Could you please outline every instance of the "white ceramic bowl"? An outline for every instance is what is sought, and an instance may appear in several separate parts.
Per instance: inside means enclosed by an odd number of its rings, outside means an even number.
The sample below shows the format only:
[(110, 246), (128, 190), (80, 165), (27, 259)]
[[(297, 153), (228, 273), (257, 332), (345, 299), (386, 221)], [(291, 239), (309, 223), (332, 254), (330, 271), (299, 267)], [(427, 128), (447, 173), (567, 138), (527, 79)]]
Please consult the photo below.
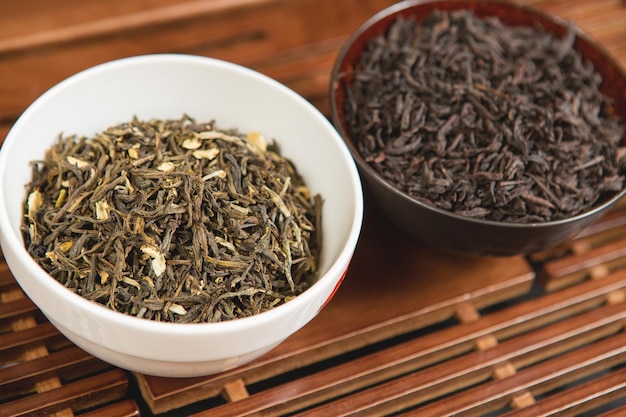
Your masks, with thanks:
[[(249, 362), (276, 346), (311, 320), (332, 296), (342, 280), (354, 251), (360, 232), (363, 210), (362, 190), (356, 166), (345, 144), (327, 119), (307, 101), (283, 85), (261, 74), (237, 65), (209, 58), (184, 55), (163, 54), (127, 58), (103, 64), (81, 72), (60, 83), (38, 98), (22, 115), (10, 131), (0, 151), (0, 240), (6, 261), (22, 289), (56, 327), (71, 341), (96, 357), (125, 369), (153, 375), (176, 377), (198, 376), (220, 372)], [(200, 121), (216, 120), (220, 128), (236, 128), (243, 132), (258, 131), (278, 142), (283, 155), (292, 160), (313, 193), (322, 194), (324, 243), (320, 259), (320, 278), (312, 287), (288, 303), (254, 316), (226, 322), (203, 324), (180, 324), (156, 322), (115, 312), (69, 291), (40, 268), (26, 250), (19, 230), (26, 185), (31, 177), (30, 161), (41, 158), (60, 133), (90, 136), (113, 125), (139, 118), (178, 118), (186, 113)]]

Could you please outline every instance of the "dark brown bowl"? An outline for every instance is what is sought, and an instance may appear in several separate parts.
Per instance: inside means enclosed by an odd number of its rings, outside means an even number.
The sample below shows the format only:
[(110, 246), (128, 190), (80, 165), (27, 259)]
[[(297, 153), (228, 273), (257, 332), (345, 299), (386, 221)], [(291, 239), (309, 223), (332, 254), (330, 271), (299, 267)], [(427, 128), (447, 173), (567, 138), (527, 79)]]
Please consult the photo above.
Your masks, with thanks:
[[(506, 25), (541, 26), (560, 39), (567, 32), (567, 23), (556, 17), (530, 7), (499, 1), (429, 1), (419, 0), (400, 2), (376, 14), (363, 24), (348, 40), (340, 52), (332, 71), (330, 91), (331, 119), (346, 142), (357, 164), (364, 182), (367, 198), (378, 206), (391, 223), (404, 232), (436, 248), (476, 255), (508, 256), (531, 253), (547, 249), (574, 237), (586, 227), (600, 219), (626, 192), (623, 190), (585, 213), (561, 220), (538, 223), (512, 223), (483, 220), (462, 216), (425, 204), (396, 189), (380, 176), (361, 156), (348, 132), (344, 121), (343, 108), (345, 85), (350, 82), (350, 72), (355, 66), (368, 40), (385, 32), (391, 23), (399, 16), (423, 19), (435, 10), (471, 9), (478, 17), (496, 16)], [(607, 51), (578, 29), (575, 46), (585, 60), (590, 60), (603, 79), (601, 91), (613, 100), (615, 112), (626, 121), (626, 72)]]

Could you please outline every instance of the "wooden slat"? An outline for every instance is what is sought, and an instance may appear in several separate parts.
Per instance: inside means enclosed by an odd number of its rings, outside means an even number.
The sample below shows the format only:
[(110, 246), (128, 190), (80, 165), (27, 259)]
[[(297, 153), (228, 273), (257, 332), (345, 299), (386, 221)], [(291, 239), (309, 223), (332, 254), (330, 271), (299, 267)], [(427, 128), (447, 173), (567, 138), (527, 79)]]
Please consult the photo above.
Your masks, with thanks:
[(52, 337), (60, 335), (58, 331), (51, 323), (46, 322), (31, 328), (4, 335), (0, 339), (0, 354), (4, 354), (4, 351), (19, 348), (24, 348), (31, 345), (43, 342)]
[[(339, 6), (335, 0), (311, 0), (289, 1), (265, 0), (239, 0), (230, 5), (228, 1), (179, 2), (170, 6), (141, 10), (122, 16), (104, 14), (68, 27), (61, 26), (45, 31), (0, 39), (0, 79), (11, 79), (11, 83), (0, 83), (0, 118), (10, 123), (39, 95), (56, 83), (76, 72), (99, 63), (131, 55), (166, 52), (190, 53), (224, 59), (258, 69), (295, 89), (312, 99), (326, 97), (331, 64), (345, 37), (374, 12), (394, 2), (390, 0), (343, 0)], [(309, 47), (314, 51), (318, 44), (326, 45), (331, 42), (330, 58), (322, 58), (324, 71), (316, 71), (313, 65), (296, 79), (280, 77), (283, 62), (291, 61), (295, 67)], [(255, 7), (235, 7), (245, 3), (253, 3)], [(55, 41), (54, 45), (45, 44), (48, 39)], [(119, 37), (120, 30), (124, 30), (125, 37)], [(82, 7), (82, 2), (76, 1), (76, 7)], [(315, 57), (315, 53), (306, 52), (309, 57)]]
[[(252, 397), (241, 403), (241, 410), (238, 404), (233, 404), (234, 410), (224, 407), (222, 412), (227, 414), (232, 411), (236, 414), (246, 408), (279, 407), (281, 403), (291, 407), (290, 402), (299, 405), (308, 404), (312, 395), (318, 397), (314, 401), (341, 394), (376, 381), (436, 362), (469, 351), (475, 347), (476, 341), (490, 335), (505, 339), (519, 334), (597, 307), (605, 303), (609, 294), (626, 289), (626, 271), (620, 271), (597, 281), (592, 281), (524, 303), (517, 304), (507, 309), (483, 317), (479, 320), (443, 330), (352, 363), (334, 368), (324, 373), (292, 382), (285, 386), (269, 392), (267, 397)], [(290, 392), (294, 397), (286, 397), (280, 391)], [(623, 307), (612, 307), (618, 311)], [(219, 413), (215, 409), (210, 413)], [(352, 398), (346, 401), (351, 404)], [(266, 406), (261, 404), (267, 400)]]
[[(381, 415), (399, 411), (410, 405), (425, 402), (463, 387), (468, 387), (491, 378), (497, 365), (509, 362), (516, 370), (575, 347), (579, 347), (623, 330), (626, 314), (624, 304), (602, 307), (506, 341), (490, 349), (451, 358), (418, 372), (416, 370), (425, 368), (428, 362), (423, 360), (423, 350), (428, 350), (429, 337), (417, 338), (403, 344), (332, 368), (247, 397), (236, 402), (199, 413), (194, 417), (244, 415), (258, 411), (265, 415), (282, 415), (347, 394), (351, 395), (312, 410), (310, 414), (339, 416), (359, 412), (366, 412)], [(358, 390), (393, 377), (391, 381), (362, 391)], [(445, 339), (444, 332), (436, 332), (431, 336), (441, 336)], [(449, 332), (459, 331), (455, 325)]]
[(34, 359), (25, 361), (9, 366), (0, 369), (0, 401), (26, 393), (34, 391), (37, 382), (42, 381), (55, 377), (67, 380), (73, 380), (111, 368), (111, 366), (98, 360), (77, 347), (71, 347)]
[(10, 317), (14, 317), (28, 313), (31, 313), (37, 310), (37, 308), (28, 298), (24, 297), (10, 302), (0, 303), (0, 320), (6, 319)]
[(484, 384), (411, 411), (407, 412), (402, 416), (437, 417), (452, 415), (479, 415), (504, 408), (512, 401), (514, 396), (524, 391), (529, 391), (536, 395), (592, 374), (596, 372), (626, 362), (626, 332), (622, 332), (612, 337), (546, 361), (536, 366), (525, 369), (510, 377)]
[(7, 264), (5, 263), (3, 259), (2, 258), (2, 262), (0, 262), (0, 290), (4, 287), (16, 285), (16, 283), (9, 269)]
[[(76, 40), (112, 36), (122, 31), (130, 32), (153, 26), (162, 26), (209, 15), (215, 15), (234, 12), (239, 9), (246, 8), (250, 9), (257, 5), (266, 5), (270, 2), (266, 0), (219, 0), (210, 2), (204, 1), (180, 2), (173, 4), (162, 3), (159, 7), (149, 7), (137, 10), (129, 10), (125, 13), (118, 13), (112, 16), (105, 15), (99, 18), (88, 16), (89, 20), (71, 23), (67, 20), (68, 14), (71, 10), (72, 5), (68, 4), (64, 14), (60, 16), (62, 24), (56, 22), (48, 15), (44, 17), (46, 22), (57, 23), (57, 26), (20, 36), (15, 36), (15, 32), (4, 32), (6, 38), (0, 42), (0, 55), (71, 43)], [(16, 31), (22, 31), (26, 28), (15, 27)], [(8, 20), (5, 24), (16, 24)], [(12, 15), (4, 13), (5, 18)], [(84, 7), (86, 2), (79, 4)], [(84, 12), (80, 15), (85, 16)]]
[(137, 404), (134, 400), (126, 400), (106, 406), (87, 412), (80, 414), (80, 417), (139, 417), (141, 414), (140, 410)]
[(626, 415), (626, 405), (623, 406), (619, 407), (618, 407), (612, 410), (610, 410), (599, 415), (596, 417), (622, 417)]
[(591, 249), (579, 255), (574, 255), (555, 260), (544, 265), (543, 271), (547, 278), (546, 287), (550, 290), (564, 285), (563, 282), (572, 283), (588, 278), (593, 268), (600, 265), (605, 267), (612, 268), (619, 267), (626, 264), (626, 238), (622, 239), (600, 247)]
[[(613, 242), (621, 240), (626, 233), (626, 199), (622, 199), (611, 212), (594, 224), (588, 227), (579, 234), (576, 238), (563, 243), (557, 246), (538, 253), (530, 254), (528, 257), (531, 261), (544, 264), (549, 261), (573, 255), (577, 255)], [(553, 276), (549, 273), (542, 271), (545, 275), (544, 279), (549, 281), (546, 286), (547, 289), (556, 289), (567, 285), (567, 279)], [(570, 280), (576, 282), (580, 281), (581, 277), (576, 277)], [(555, 280), (559, 282), (554, 283)]]
[[(0, 416), (52, 414), (56, 417), (73, 417), (73, 410), (81, 410), (108, 403), (113, 400), (120, 400), (125, 394), (128, 381), (126, 374), (118, 370), (108, 375), (102, 372), (113, 367), (98, 360), (76, 347), (69, 346), (65, 343), (58, 343), (64, 339), (53, 326), (44, 320), (34, 305), (17, 286), (6, 266), (3, 262), (0, 271), (0, 321), (2, 325), (0, 337)], [(138, 415), (138, 408), (136, 402), (132, 401), (109, 410), (116, 415), (125, 416)], [(128, 406), (134, 404), (134, 411)]]
[(504, 417), (535, 417), (540, 415), (546, 417), (556, 416), (561, 417), (575, 416), (583, 412), (591, 411), (616, 399), (622, 398), (626, 389), (626, 367), (616, 371), (600, 377), (581, 385), (553, 395), (530, 406), (504, 414)]
[[(600, 306), (605, 303), (610, 294), (624, 290), (626, 283), (626, 271), (619, 271), (600, 280), (589, 281), (582, 284), (527, 303), (517, 304), (506, 310), (483, 317), (477, 321), (426, 336), (412, 346), (419, 348), (420, 355), (404, 346), (389, 352), (389, 362), (376, 360), (374, 365), (363, 364), (360, 369), (349, 369), (342, 375), (338, 373), (327, 379), (338, 381), (345, 381), (346, 389), (353, 389), (365, 383), (371, 382), (379, 371), (379, 377), (392, 375), (394, 371), (393, 366), (397, 366), (396, 373), (408, 370), (401, 367), (403, 358), (410, 358), (414, 361), (418, 358), (423, 364), (432, 363), (447, 357), (465, 352), (473, 348), (475, 341), (490, 335), (503, 339)], [(309, 401), (308, 395), (313, 393), (318, 396), (326, 395), (333, 390), (328, 390), (323, 379), (311, 385), (309, 379), (304, 381), (303, 402)], [(204, 388), (203, 395), (217, 395), (221, 390), (221, 386), (227, 382), (226, 376), (221, 375), (210, 379), (216, 386), (211, 391), (209, 382), (203, 384), (201, 379), (191, 380), (199, 389)], [(172, 383), (167, 389), (168, 380), (158, 379), (163, 385), (163, 393), (181, 386), (181, 382)], [(162, 403), (171, 404), (165, 400), (173, 398), (165, 393), (156, 404)], [(337, 395), (341, 394), (341, 384), (337, 385)], [(247, 375), (240, 369), (234, 374)], [(294, 397), (294, 404), (301, 400)], [(355, 381), (349, 381), (350, 376), (354, 377)], [(286, 403), (291, 401), (281, 398)], [(297, 386), (297, 381), (291, 386)], [(184, 394), (190, 393), (185, 389)]]
[(45, 415), (68, 408), (78, 411), (121, 399), (126, 393), (128, 386), (128, 380), (126, 374), (120, 370), (113, 370), (102, 374), (62, 386), (58, 388), (22, 398), (3, 404), (0, 408), (0, 417), (8, 417), (28, 415), (32, 416)]

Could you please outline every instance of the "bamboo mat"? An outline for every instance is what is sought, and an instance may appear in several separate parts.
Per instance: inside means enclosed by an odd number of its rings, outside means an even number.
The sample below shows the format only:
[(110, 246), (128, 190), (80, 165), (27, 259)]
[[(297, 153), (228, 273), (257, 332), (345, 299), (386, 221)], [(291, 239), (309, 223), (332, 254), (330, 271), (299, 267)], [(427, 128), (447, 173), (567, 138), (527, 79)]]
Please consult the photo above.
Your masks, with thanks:
[[(261, 358), (236, 370), (208, 377), (184, 379), (157, 378), (126, 372), (91, 357), (62, 337), (20, 290), (4, 262), (0, 262), (0, 416), (33, 415), (84, 416), (192, 415), (197, 416), (272, 415), (406, 415), (427, 416), (463, 415), (532, 416), (545, 415), (626, 416), (626, 203), (572, 241), (551, 250), (526, 257), (498, 258), (471, 258), (441, 253), (417, 243), (388, 228), (374, 207), (367, 205), (362, 236), (351, 268), (335, 298), (309, 325)], [(111, 59), (145, 53), (178, 52), (212, 56), (250, 66), (290, 86), (326, 113), (330, 69), (340, 45), (361, 22), (393, 1), (375, 0), (154, 0), (132, 1), (25, 0), (0, 6), (0, 139), (30, 102), (55, 83), (80, 70)], [(522, 1), (572, 21), (607, 48), (622, 64), (626, 64), (626, 3), (620, 0)]]

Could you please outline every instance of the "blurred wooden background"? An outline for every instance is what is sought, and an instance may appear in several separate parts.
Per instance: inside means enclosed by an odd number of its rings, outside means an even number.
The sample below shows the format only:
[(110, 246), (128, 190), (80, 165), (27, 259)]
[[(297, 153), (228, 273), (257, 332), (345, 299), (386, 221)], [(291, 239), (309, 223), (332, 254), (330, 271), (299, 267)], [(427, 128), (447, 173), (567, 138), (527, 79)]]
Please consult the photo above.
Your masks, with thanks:
[[(169, 52), (205, 55), (232, 61), (254, 68), (288, 85), (325, 111), (330, 70), (338, 50), (349, 34), (371, 15), (394, 2), (390, 0), (77, 0), (5, 0), (0, 3), (0, 138), (4, 138), (8, 130), (22, 111), (37, 97), (59, 81), (85, 68), (113, 59), (140, 54)], [(519, 0), (573, 21), (608, 48), (622, 62), (626, 62), (626, 10), (622, 0)]]

